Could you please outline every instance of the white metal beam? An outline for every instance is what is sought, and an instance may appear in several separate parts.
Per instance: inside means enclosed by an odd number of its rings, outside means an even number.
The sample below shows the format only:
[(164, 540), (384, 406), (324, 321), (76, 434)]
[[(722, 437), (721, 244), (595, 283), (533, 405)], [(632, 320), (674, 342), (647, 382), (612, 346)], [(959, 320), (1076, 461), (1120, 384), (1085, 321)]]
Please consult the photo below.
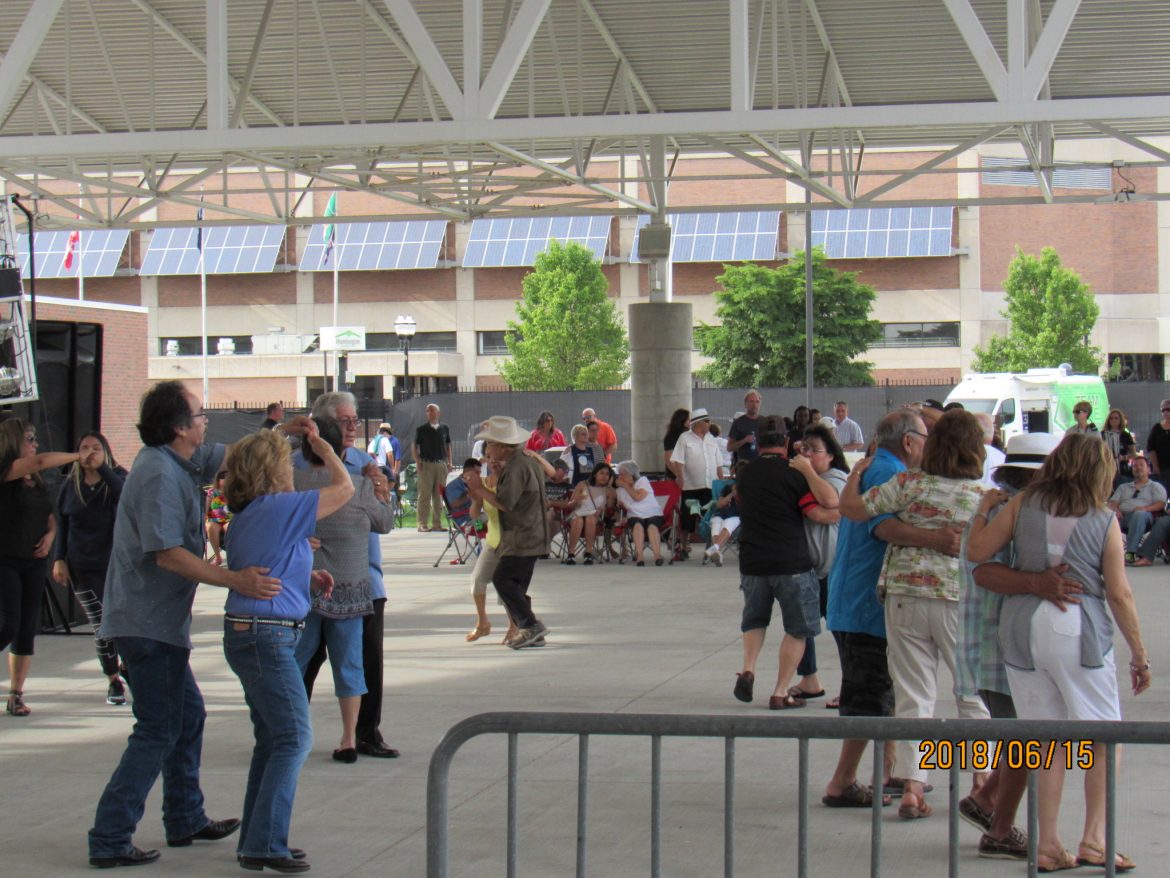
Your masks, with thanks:
[(250, 95), (255, 72), (261, 55), (261, 50), (268, 28), (275, 0), (266, 0), (265, 4), (249, 56), (249, 62), (236, 99), (228, 127), (238, 127), (242, 122), (244, 108)]
[[(128, 0), (144, 12), (166, 33), (188, 52), (205, 64), (208, 60), (206, 53), (156, 9), (146, 0)], [(274, 125), (283, 126), (287, 123), (269, 107), (253, 95), (248, 95), (248, 102), (260, 112)], [(239, 91), (239, 84), (233, 77), (229, 77), (229, 83)]]
[(434, 87), (453, 119), (460, 119), (463, 115), (464, 97), (446, 63), (413, 6), (410, 0), (383, 0), (388, 12), (394, 19), (425, 75)]
[(610, 49), (616, 59), (620, 61), (625, 70), (631, 85), (641, 98), (649, 111), (653, 113), (658, 112), (656, 103), (650, 95), (622, 48), (595, 8), (590, 0), (579, 0), (582, 7), (592, 22), (595, 28)]
[(857, 198), (857, 204), (873, 201), (886, 192), (898, 187), (927, 171), (997, 136), (1011, 126), (995, 126), (908, 170), (883, 184), (873, 188)]
[(200, 130), (41, 136), (36, 135), (0, 137), (0, 158), (62, 156), (113, 158), (155, 153), (221, 152), (247, 150), (270, 150), (286, 153), (296, 150), (334, 151), (342, 149), (429, 144), (465, 144), (538, 140), (562, 142), (571, 138), (741, 134), (745, 132), (789, 132), (846, 129), (927, 127), (938, 132), (953, 125), (969, 136), (971, 126), (1011, 125), (1044, 122), (1061, 123), (1094, 120), (1106, 123), (1134, 120), (1165, 120), (1170, 94), (1127, 97), (1070, 98), (1057, 100), (812, 107), (740, 112), (713, 111), (595, 116), (555, 116), (519, 119), (458, 120), (238, 129), (219, 134)]
[(1024, 72), (1021, 97), (1028, 99), (1035, 98), (1040, 92), (1046, 82), (1053, 63), (1062, 45), (1082, 0), (1057, 0), (1032, 51)]
[(19, 92), (33, 60), (39, 51), (45, 37), (55, 20), (64, 0), (34, 0), (18, 30), (0, 67), (0, 117), (5, 116), (10, 105)]
[(591, 182), (585, 178), (557, 166), (528, 155), (503, 144), (494, 142), (487, 145), (501, 154), (514, 160), (538, 169), (545, 173), (591, 190), (614, 200), (620, 201), (647, 212), (654, 212), (654, 205), (605, 186)]
[(228, 89), (228, 33), (226, 0), (206, 0), (207, 55), (206, 70), (207, 94), (207, 110), (206, 123), (208, 129), (222, 131), (228, 127), (230, 97)]
[[(997, 100), (1003, 101), (1008, 98), (1008, 72), (982, 25), (969, 0), (943, 0), (959, 32), (988, 83)], [(1007, 4), (1010, 16), (1012, 6), (1023, 6), (1022, 2), (1009, 0)]]
[(734, 111), (750, 110), (750, 96), (751, 92), (749, 63), (749, 15), (748, 0), (728, 0), (730, 41), (729, 50), (730, 94), (730, 109)]
[(480, 96), (484, 34), (484, 23), (483, 0), (463, 0), (463, 19), (462, 23), (463, 51), (463, 95), (462, 118), (481, 118), (480, 107)]
[(551, 4), (551, 0), (524, 0), (498, 51), (480, 90), (479, 110), (485, 118), (494, 118)]
[(1148, 153), (1164, 161), (1170, 162), (1170, 152), (1141, 139), (1121, 131), (1110, 125), (1097, 121), (1088, 123), (1107, 136), (1128, 144)]

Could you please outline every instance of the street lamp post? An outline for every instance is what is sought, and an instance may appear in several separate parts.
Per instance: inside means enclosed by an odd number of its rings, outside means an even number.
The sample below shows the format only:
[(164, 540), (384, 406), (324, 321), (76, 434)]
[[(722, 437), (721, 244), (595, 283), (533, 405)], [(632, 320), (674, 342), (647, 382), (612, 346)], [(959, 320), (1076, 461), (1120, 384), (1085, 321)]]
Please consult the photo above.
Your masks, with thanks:
[(416, 321), (411, 315), (399, 315), (394, 324), (404, 355), (404, 394), (410, 395), (410, 383), (409, 360), (411, 339), (416, 331)]

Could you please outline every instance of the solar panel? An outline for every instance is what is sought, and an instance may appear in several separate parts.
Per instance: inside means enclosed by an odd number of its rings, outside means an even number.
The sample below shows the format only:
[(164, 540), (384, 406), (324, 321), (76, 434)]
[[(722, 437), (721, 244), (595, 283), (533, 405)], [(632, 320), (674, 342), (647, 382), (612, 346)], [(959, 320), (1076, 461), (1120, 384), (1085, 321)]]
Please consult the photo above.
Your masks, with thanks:
[[(286, 227), (274, 225), (244, 225), (240, 226), (218, 226), (203, 229), (203, 247), (204, 271), (208, 274), (263, 273), (272, 272)], [(183, 275), (199, 273), (198, 229), (193, 227), (155, 229), (140, 270), (141, 275)]]
[[(1036, 175), (1030, 168), (1022, 168), (1023, 160), (1006, 158), (984, 157), (980, 163), (984, 169), (981, 174), (982, 182), (989, 185), (1022, 186), (1035, 187), (1039, 185)], [(1112, 168), (1068, 168), (1057, 165), (1053, 169), (1051, 180), (1053, 188), (1067, 188), (1112, 191)], [(996, 168), (1013, 168), (1010, 170), (990, 170)]]
[(563, 243), (575, 242), (591, 250), (596, 259), (603, 260), (608, 245), (612, 216), (577, 216), (573, 217), (554, 217), (479, 219), (473, 221), (463, 260), (463, 267), (532, 266), (538, 254), (546, 250), (550, 239), (555, 239)]
[(847, 209), (818, 211), (811, 213), (811, 236), (813, 246), (822, 246), (828, 258), (888, 258), (951, 255), (953, 207), (942, 207)]
[[(724, 262), (774, 260), (777, 254), (780, 211), (750, 211), (746, 212), (696, 212), (668, 214), (668, 221), (672, 227), (671, 244), (671, 261), (676, 263), (691, 262)], [(636, 238), (630, 257), (630, 262), (641, 262)], [(646, 215), (640, 215), (637, 225), (639, 231), (651, 219)]]
[(311, 228), (300, 264), (301, 271), (370, 270), (436, 268), (448, 221), (441, 220), (364, 223), (335, 224), (336, 236), (332, 250), (326, 259), (325, 224), (315, 225)]
[[(66, 268), (65, 263), (69, 237), (73, 231), (44, 231), (35, 233), (36, 266), (37, 276), (41, 278), (76, 278), (80, 270), (83, 277), (111, 277), (116, 271), (129, 236), (129, 230), (79, 230), (70, 267)], [(19, 234), (17, 242), (17, 251), (22, 277), (30, 277), (29, 269), (28, 234)]]

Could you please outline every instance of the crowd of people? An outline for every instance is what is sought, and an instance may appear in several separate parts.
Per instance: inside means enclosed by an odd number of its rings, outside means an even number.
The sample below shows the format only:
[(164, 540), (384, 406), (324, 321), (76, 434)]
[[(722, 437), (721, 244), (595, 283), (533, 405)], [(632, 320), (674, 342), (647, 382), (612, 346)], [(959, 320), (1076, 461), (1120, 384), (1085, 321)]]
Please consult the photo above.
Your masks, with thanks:
[[(365, 452), (355, 446), (359, 422), (353, 396), (335, 391), (317, 398), (309, 415), (287, 419), (276, 404), (261, 429), (228, 447), (205, 441), (208, 415), (180, 382), (161, 382), (143, 397), (138, 426), (143, 447), (128, 474), (100, 432), (84, 433), (74, 453), (37, 453), (35, 430), (17, 418), (0, 422), (0, 470), (14, 524), (0, 538), (0, 647), (9, 646), (9, 715), (29, 716), (25, 693), (48, 561), (55, 582), (72, 588), (91, 623), (109, 705), (132, 703), (135, 728), (100, 800), (89, 837), (90, 863), (100, 868), (151, 863), (161, 855), (132, 844), (147, 796), (161, 773), (167, 844), (175, 847), (239, 835), (236, 852), (241, 867), (293, 873), (309, 870), (307, 855), (288, 841), (297, 778), (314, 740), (308, 707), (317, 673), (328, 657), (340, 710), (339, 762), (398, 757), (380, 732), (385, 603), (380, 539), (394, 524), (393, 490), (404, 460), (390, 424), (382, 424)], [(743, 663), (732, 688), (735, 699), (753, 702), (758, 663), (776, 603), (783, 627), (768, 708), (790, 711), (822, 697), (843, 716), (929, 717), (935, 714), (939, 665), (953, 674), (956, 711), (963, 718), (1121, 719), (1112, 637), (1115, 623), (1129, 649), (1129, 682), (1135, 695), (1150, 687), (1151, 672), (1124, 566), (1147, 566), (1170, 531), (1159, 459), (1170, 462), (1170, 400), (1142, 455), (1118, 409), (1098, 431), (1084, 402), (1065, 437), (1023, 433), (1000, 450), (992, 419), (929, 401), (887, 413), (869, 443), (841, 400), (828, 418), (802, 405), (789, 417), (762, 414), (762, 395), (751, 389), (723, 438), (705, 408), (673, 412), (663, 442), (663, 478), (681, 498), (674, 559), (682, 561), (705, 525), (705, 559), (721, 567), (731, 546), (738, 552)], [(508, 415), (482, 422), (475, 451), (455, 473), (449, 429), (432, 403), (411, 442), (418, 473), (418, 530), (445, 530), (441, 509), (457, 522), (487, 521), (470, 581), (476, 619), (466, 642), (490, 635), (486, 585), (492, 584), (508, 619), (502, 644), (518, 650), (545, 646), (549, 631), (528, 594), (538, 560), (551, 556), (554, 534), (564, 532), (564, 563), (592, 565), (619, 520), (637, 566), (665, 564), (667, 522), (653, 484), (633, 460), (612, 462), (618, 435), (588, 407), (566, 437), (546, 410), (530, 432)], [(256, 741), (240, 818), (211, 819), (198, 782), (205, 708), (190, 665), (191, 605), (200, 582), (226, 589), (223, 650), (249, 707)], [(889, 745), (880, 792), (857, 780), (866, 741), (846, 739), (821, 801), (830, 808), (872, 807), (877, 795), (907, 820), (931, 817), (930, 786), (915, 740)], [(1041, 772), (1038, 849), (1041, 872), (1102, 863), (1105, 840), (1105, 752), (1100, 748), (1085, 778), (1085, 823), (1075, 856), (1059, 841), (1062, 765)], [(1024, 859), (1028, 841), (1014, 823), (1026, 775), (1005, 765), (975, 773), (959, 816), (981, 829), (980, 856)], [(825, 619), (843, 669), (840, 690), (830, 699), (818, 675), (816, 640)], [(54, 504), (38, 474), (68, 466)], [(1119, 872), (1134, 865), (1119, 853)]]

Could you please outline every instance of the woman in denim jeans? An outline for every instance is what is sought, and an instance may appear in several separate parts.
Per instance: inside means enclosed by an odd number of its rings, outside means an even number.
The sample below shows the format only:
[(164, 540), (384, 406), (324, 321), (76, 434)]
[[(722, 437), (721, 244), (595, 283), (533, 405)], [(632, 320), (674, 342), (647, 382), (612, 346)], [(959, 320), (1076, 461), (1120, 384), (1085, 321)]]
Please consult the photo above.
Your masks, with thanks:
[(322, 490), (293, 493), (293, 473), (288, 443), (283, 436), (268, 430), (254, 433), (234, 445), (227, 466), (225, 496), (233, 514), (228, 561), (232, 570), (252, 566), (265, 567), (284, 584), (280, 594), (269, 600), (253, 599), (232, 591), (226, 603), (224, 647), (227, 661), (241, 681), (253, 724), (256, 743), (248, 777), (237, 856), (243, 868), (291, 873), (310, 869), (303, 851), (288, 847), (289, 826), (299, 771), (312, 746), (309, 706), (295, 653), (310, 606), (310, 585), (329, 591), (333, 580), (325, 571), (312, 572), (312, 550), (308, 542), (318, 520), (340, 509), (355, 493), (351, 478), (330, 446), (312, 428), (305, 438), (325, 463), (332, 479)]

